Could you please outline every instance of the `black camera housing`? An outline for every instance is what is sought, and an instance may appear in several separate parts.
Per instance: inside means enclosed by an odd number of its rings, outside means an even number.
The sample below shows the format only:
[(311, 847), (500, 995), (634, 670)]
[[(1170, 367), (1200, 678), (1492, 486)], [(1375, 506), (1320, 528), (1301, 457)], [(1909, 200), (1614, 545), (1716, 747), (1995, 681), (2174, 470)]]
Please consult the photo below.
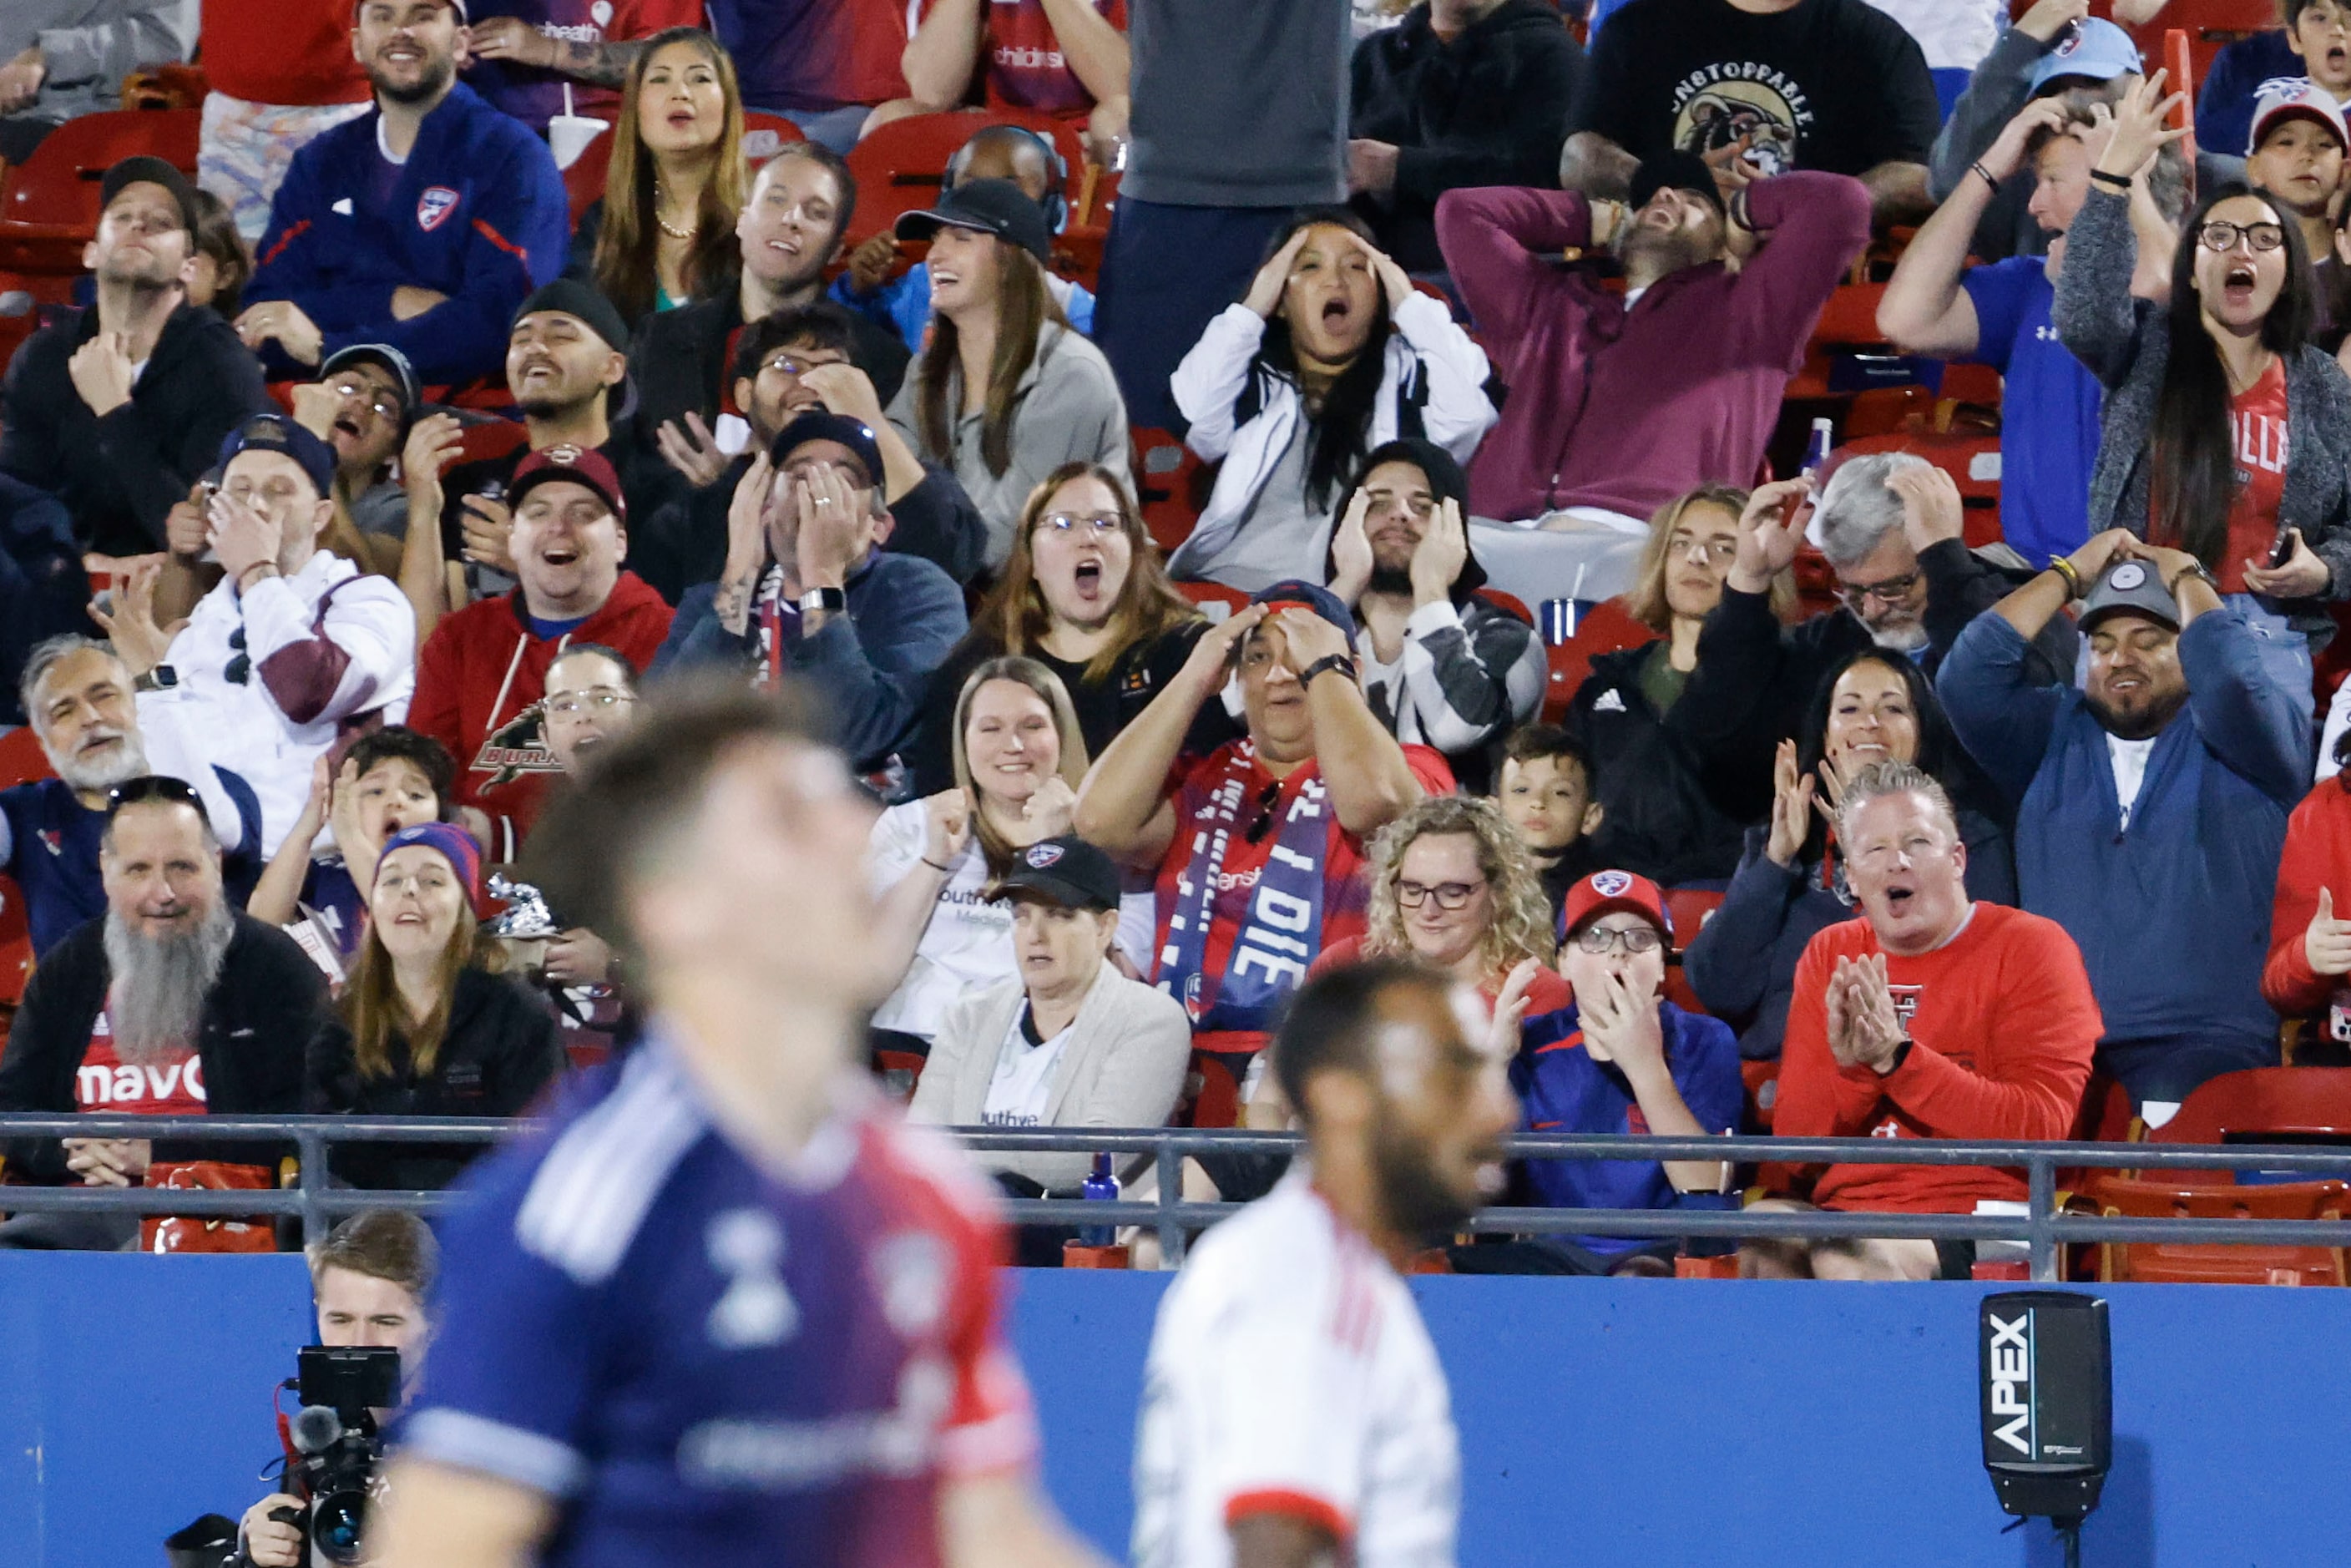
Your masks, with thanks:
[(399, 1399), (400, 1357), (395, 1348), (309, 1346), (298, 1352), (297, 1385), (302, 1406), (290, 1426), (296, 1453), (287, 1465), (287, 1479), (308, 1500), (306, 1537), (308, 1561), (344, 1564), (357, 1563), (382, 1448), (372, 1411), (395, 1406)]

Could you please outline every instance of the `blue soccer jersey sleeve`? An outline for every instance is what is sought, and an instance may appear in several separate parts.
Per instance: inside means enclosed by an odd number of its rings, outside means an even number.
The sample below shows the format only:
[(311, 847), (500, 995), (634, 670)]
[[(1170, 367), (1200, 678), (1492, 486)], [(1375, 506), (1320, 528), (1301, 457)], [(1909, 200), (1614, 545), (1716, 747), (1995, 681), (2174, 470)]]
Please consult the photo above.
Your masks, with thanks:
[(2046, 266), (2042, 257), (2014, 257), (1994, 264), (1970, 268), (1961, 274), (1960, 283), (1975, 309), (1979, 326), (1978, 343), (1973, 353), (1962, 357), (1965, 361), (1984, 364), (2005, 373), (2034, 283)]

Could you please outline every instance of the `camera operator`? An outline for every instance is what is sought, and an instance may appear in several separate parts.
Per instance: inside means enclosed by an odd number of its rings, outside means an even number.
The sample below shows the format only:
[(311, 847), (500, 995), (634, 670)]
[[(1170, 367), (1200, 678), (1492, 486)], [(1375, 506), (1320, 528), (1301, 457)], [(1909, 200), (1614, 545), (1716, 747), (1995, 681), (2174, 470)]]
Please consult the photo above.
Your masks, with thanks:
[[(423, 1220), (402, 1211), (385, 1209), (360, 1213), (340, 1224), (310, 1260), (319, 1344), (333, 1347), (392, 1347), (400, 1352), (404, 1383), (414, 1377), (430, 1333), (423, 1308), (438, 1267), (438, 1246)], [(281, 1491), (261, 1500), (246, 1511), (240, 1525), (240, 1568), (295, 1568), (303, 1563), (308, 1509), (307, 1500)], [(391, 1411), (376, 1411), (379, 1427), (391, 1416)]]

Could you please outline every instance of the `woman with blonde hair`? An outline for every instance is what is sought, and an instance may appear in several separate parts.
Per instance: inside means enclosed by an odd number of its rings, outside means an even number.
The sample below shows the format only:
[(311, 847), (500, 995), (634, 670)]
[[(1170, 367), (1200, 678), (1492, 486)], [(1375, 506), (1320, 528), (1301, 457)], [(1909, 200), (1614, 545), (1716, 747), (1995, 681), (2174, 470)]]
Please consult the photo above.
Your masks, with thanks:
[[(540, 1000), (492, 968), (494, 948), (477, 941), (474, 904), (479, 873), (479, 849), (461, 827), (434, 821), (402, 829), (386, 840), (373, 870), (366, 935), (341, 1003), (341, 1019), (326, 1029), (308, 1051), (305, 1109), (312, 1113), (510, 1117), (521, 1114), (566, 1064), (557, 1025)], [(357, 1186), (412, 1190), (444, 1187), (488, 1145), (345, 1145), (330, 1156), (334, 1174)]]
[[(1075, 710), (1089, 755), (1098, 756), (1180, 670), (1208, 622), (1169, 582), (1136, 505), (1121, 476), (1104, 465), (1083, 460), (1061, 465), (1030, 494), (997, 582), (973, 617), (970, 631), (933, 678), (923, 720), (905, 757), (917, 794), (934, 793), (949, 781), (956, 700), (971, 671), (987, 660), (1012, 654), (1032, 659), (1059, 675)], [(1219, 705), (1207, 708), (1187, 749), (1210, 750), (1232, 737), (1237, 727)]]
[(581, 215), (568, 272), (591, 281), (632, 325), (651, 314), (732, 288), (740, 262), (736, 227), (747, 193), (742, 104), (735, 68), (727, 51), (701, 28), (674, 27), (654, 35), (632, 60), (612, 134), (605, 194)]
[[(1013, 656), (990, 659), (967, 675), (954, 707), (952, 787), (883, 810), (872, 831), (868, 853), (869, 883), (883, 904), (884, 926), (904, 956), (901, 979), (872, 1019), (876, 1048), (925, 1054), (950, 1004), (968, 991), (1017, 977), (1009, 901), (989, 895), (994, 883), (1011, 870), (1017, 851), (1071, 831), (1071, 811), (1090, 759), (1067, 691), (1054, 672), (1033, 659)], [(1151, 939), (1146, 929), (1138, 949), (1126, 933), (1136, 922), (1123, 905), (1121, 943), (1147, 957)]]
[[(1593, 768), (1592, 794), (1604, 814), (1592, 851), (1599, 864), (1625, 869), (1664, 885), (1729, 878), (1740, 860), (1742, 825), (1719, 811), (1701, 785), (1694, 747), (1677, 727), (1678, 699), (1697, 664), (1700, 632), (1718, 601), (1736, 555), (1740, 519), (1750, 497), (1736, 486), (1708, 484), (1673, 500), (1655, 514), (1633, 585), (1621, 599), (1625, 612), (1660, 635), (1647, 643), (1594, 655), (1563, 726), (1584, 747)], [(1771, 583), (1771, 606), (1783, 620), (1794, 610), (1795, 597), (1792, 574), (1782, 571)]]
[(924, 459), (949, 468), (987, 523), (985, 566), (1000, 570), (1012, 551), (1025, 507), (1040, 483), (1068, 463), (1085, 461), (1105, 467), (1123, 486), (1130, 484), (1128, 418), (1114, 378), (1102, 352), (1072, 329), (1047, 287), (1050, 236), (1042, 208), (1010, 180), (977, 179), (946, 189), (932, 210), (902, 214), (894, 230), (900, 240), (927, 241), (934, 317), (931, 336), (887, 412), (889, 420)]

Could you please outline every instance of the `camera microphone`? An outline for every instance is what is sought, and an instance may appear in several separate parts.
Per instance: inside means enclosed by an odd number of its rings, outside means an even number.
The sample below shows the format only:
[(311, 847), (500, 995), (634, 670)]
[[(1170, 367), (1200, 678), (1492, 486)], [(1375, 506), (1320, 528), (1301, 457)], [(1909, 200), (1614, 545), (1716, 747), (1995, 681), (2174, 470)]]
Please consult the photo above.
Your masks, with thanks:
[(337, 1412), (330, 1406), (320, 1405), (306, 1405), (299, 1409), (289, 1424), (290, 1437), (296, 1448), (306, 1456), (326, 1453), (343, 1438), (346, 1429)]

